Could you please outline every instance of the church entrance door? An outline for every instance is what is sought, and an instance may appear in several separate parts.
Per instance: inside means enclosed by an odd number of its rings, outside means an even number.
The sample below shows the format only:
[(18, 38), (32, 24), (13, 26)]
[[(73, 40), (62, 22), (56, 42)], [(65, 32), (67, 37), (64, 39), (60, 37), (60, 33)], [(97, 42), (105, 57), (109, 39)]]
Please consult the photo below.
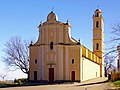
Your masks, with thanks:
[(71, 80), (74, 81), (75, 81), (75, 71), (72, 71), (71, 74)]
[(49, 81), (51, 84), (54, 80), (54, 68), (49, 68)]
[(37, 78), (37, 71), (34, 71), (34, 79), (36, 82)]

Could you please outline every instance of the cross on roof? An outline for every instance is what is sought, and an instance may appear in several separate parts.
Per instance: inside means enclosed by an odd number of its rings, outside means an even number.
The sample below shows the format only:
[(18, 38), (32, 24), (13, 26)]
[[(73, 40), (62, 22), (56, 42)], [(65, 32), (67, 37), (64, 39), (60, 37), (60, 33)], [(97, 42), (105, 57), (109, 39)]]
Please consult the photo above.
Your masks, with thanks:
[(54, 11), (54, 7), (52, 7), (52, 11)]

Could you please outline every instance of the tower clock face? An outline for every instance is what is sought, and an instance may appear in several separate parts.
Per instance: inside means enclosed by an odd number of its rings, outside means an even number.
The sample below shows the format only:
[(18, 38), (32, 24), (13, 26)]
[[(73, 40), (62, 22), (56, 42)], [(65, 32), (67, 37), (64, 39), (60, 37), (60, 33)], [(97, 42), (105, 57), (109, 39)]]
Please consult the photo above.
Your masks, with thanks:
[(96, 34), (96, 37), (99, 37), (99, 34)]

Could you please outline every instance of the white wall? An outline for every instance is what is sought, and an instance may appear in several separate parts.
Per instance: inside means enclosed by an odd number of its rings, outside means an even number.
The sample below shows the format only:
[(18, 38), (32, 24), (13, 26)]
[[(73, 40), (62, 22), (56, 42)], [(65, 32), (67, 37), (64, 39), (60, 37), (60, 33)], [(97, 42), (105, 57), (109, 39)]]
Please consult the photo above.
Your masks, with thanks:
[(100, 65), (97, 64), (83, 57), (82, 60), (83, 61), (82, 64), (83, 64), (82, 67), (83, 72), (82, 75), (83, 73), (82, 80), (83, 81), (94, 78), (99, 77), (100, 77)]

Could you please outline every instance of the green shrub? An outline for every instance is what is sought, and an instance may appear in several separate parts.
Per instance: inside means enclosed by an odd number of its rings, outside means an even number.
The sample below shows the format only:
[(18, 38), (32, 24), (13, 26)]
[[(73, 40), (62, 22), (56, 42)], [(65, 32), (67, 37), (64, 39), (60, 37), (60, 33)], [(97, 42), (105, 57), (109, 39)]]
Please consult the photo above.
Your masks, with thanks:
[(116, 81), (112, 82), (116, 85), (120, 85), (120, 80), (118, 80)]
[(23, 84), (27, 82), (27, 78), (22, 78), (20, 79), (16, 79), (15, 78), (14, 83)]

